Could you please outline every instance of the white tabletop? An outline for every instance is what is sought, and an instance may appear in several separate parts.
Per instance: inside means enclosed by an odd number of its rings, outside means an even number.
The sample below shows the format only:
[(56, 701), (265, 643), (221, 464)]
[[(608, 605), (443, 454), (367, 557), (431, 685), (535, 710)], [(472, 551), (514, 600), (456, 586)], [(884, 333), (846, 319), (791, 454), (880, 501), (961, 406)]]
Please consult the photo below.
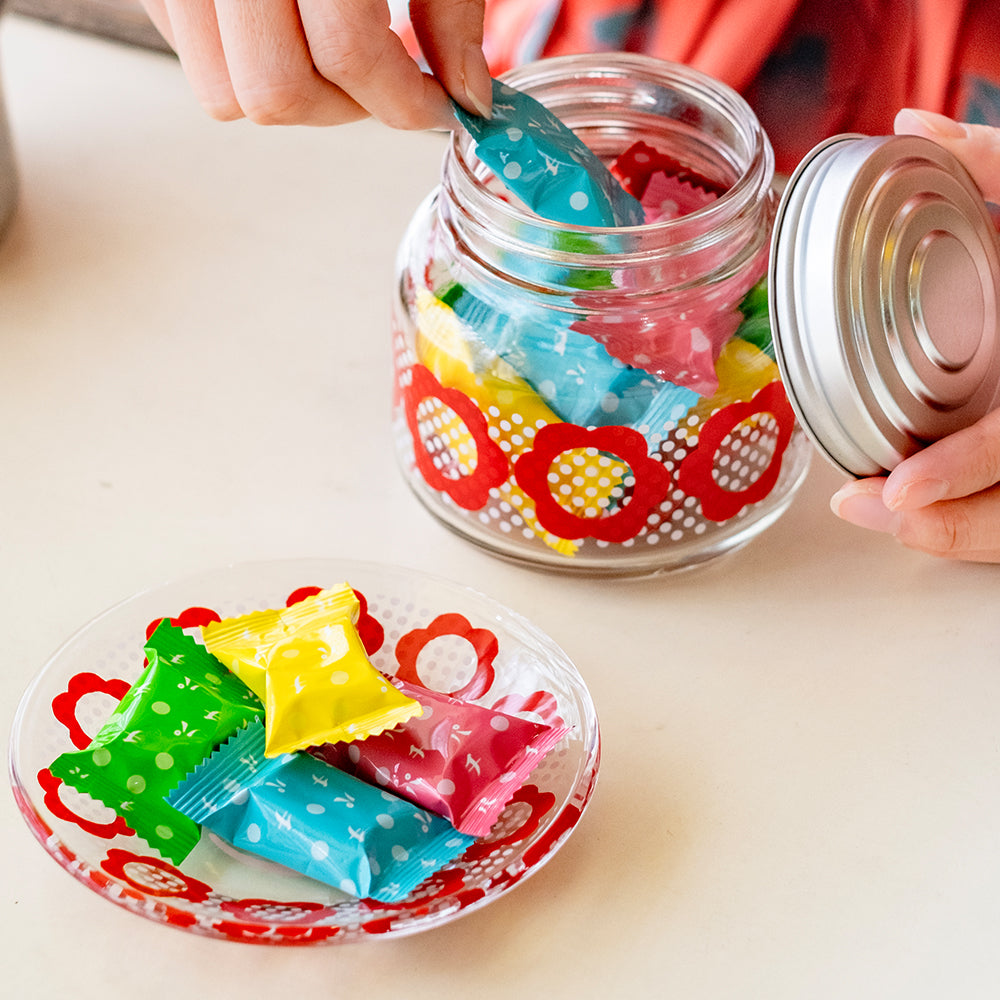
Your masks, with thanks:
[(21, 207), (0, 253), (0, 597), (3, 725), (7, 732), (23, 689), (66, 635), (138, 589), (233, 562), (319, 555), (405, 564), (470, 584), (527, 615), (567, 650), (588, 683), (600, 715), (604, 752), (596, 795), (574, 834), (546, 868), (491, 905), (438, 929), (403, 939), (285, 949), (213, 941), (155, 924), (118, 908), (75, 882), (40, 848), (8, 795), (1, 796), (0, 921), (5, 995), (14, 998), (364, 997), (370, 1000), (470, 997), (887, 998), (996, 997), (1000, 976), (1000, 568), (938, 562), (836, 521), (826, 503), (840, 479), (818, 458), (791, 510), (759, 540), (702, 572), (617, 584), (536, 573), (492, 558), (439, 526), (415, 501), (397, 471), (390, 444), (388, 307), (394, 251), (408, 217), (436, 179), (443, 138), (393, 132), (370, 123), (324, 131), (213, 123), (195, 104), (175, 60), (9, 16), (0, 30), (0, 65), (23, 178)]

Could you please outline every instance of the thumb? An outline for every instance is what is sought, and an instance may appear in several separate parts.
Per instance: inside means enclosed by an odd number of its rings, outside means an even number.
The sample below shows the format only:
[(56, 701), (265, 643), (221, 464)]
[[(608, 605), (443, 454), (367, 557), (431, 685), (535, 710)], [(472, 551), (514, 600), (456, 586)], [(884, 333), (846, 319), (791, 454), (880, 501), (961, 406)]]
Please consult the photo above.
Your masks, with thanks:
[(895, 116), (895, 134), (919, 135), (934, 141), (955, 155), (972, 177), (987, 201), (1000, 202), (1000, 129), (984, 125), (959, 123), (943, 115), (921, 110), (903, 109)]
[(454, 100), (471, 113), (490, 117), (492, 104), (492, 80), (483, 49), (483, 36), (485, 0), (410, 0), (410, 20), (430, 69)]

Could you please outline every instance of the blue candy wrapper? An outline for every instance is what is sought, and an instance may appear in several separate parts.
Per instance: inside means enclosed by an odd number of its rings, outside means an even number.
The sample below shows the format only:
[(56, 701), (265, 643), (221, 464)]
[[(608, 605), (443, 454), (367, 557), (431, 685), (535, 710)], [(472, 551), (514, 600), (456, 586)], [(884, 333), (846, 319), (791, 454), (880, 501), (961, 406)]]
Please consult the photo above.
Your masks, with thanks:
[(470, 329), (481, 344), (511, 365), (562, 420), (581, 425), (629, 424), (637, 427), (668, 419), (677, 419), (701, 398), (697, 392), (659, 378), (642, 369), (629, 366), (610, 355), (602, 344), (568, 327), (570, 317), (550, 311), (531, 310), (514, 301), (488, 304), (457, 283), (438, 295)]
[(448, 821), (301, 752), (265, 758), (265, 725), (258, 720), (237, 733), (197, 768), (167, 797), (170, 805), (236, 847), (278, 863), (349, 894), (388, 903), (398, 903), (428, 877), (464, 853), (475, 838), (458, 833)]
[(489, 119), (473, 115), (453, 103), (455, 116), (476, 141), (476, 153), (481, 161), (490, 167), (505, 187), (538, 215), (551, 221), (576, 226), (601, 227), (635, 226), (644, 224), (646, 214), (638, 199), (626, 192), (604, 164), (560, 119), (534, 98), (494, 79), (493, 84), (493, 116)]

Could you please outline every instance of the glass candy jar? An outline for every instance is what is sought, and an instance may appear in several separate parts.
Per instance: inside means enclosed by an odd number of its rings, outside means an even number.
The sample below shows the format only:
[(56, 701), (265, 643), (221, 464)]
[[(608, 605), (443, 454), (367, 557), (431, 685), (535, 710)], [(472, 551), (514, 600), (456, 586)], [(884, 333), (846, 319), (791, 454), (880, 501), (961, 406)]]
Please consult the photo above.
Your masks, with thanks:
[(618, 174), (643, 187), (648, 224), (621, 228), (574, 227), (541, 219), (512, 197), (477, 157), (469, 134), (456, 130), (445, 156), (441, 184), (419, 208), (401, 244), (393, 312), (394, 430), (398, 459), (409, 485), (430, 511), (454, 531), (505, 558), (571, 572), (638, 575), (690, 567), (746, 543), (781, 515), (806, 472), (810, 450), (794, 419), (778, 374), (767, 316), (766, 273), (775, 202), (771, 146), (751, 110), (733, 90), (689, 68), (635, 55), (596, 54), (543, 60), (510, 72), (503, 80), (545, 104)]

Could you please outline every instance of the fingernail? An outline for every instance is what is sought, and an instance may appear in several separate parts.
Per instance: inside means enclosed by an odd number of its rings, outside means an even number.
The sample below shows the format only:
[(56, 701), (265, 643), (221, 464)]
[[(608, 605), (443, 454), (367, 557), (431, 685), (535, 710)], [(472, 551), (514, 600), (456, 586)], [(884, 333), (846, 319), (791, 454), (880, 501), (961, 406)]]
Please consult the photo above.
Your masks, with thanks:
[(887, 483), (882, 497), (885, 505), (889, 510), (914, 509), (925, 507), (937, 502), (948, 496), (950, 485), (947, 481), (931, 478), (927, 478), (905, 483), (896, 489), (890, 479)]
[(942, 138), (962, 138), (968, 135), (965, 125), (940, 114), (914, 109), (904, 108), (897, 113), (894, 126), (896, 134), (916, 134), (923, 135), (929, 133)]
[(836, 515), (845, 521), (860, 527), (879, 532), (894, 534), (898, 531), (901, 521), (900, 515), (888, 509), (878, 494), (853, 492), (850, 487), (845, 487), (831, 497), (831, 508)]
[(440, 107), (435, 109), (435, 121), (429, 128), (440, 131), (452, 131), (459, 126), (453, 110), (453, 105), (450, 100), (446, 99)]
[(492, 91), (493, 85), (488, 66), (481, 46), (471, 42), (466, 48), (463, 63), (463, 85), (466, 96), (474, 111), (482, 117), (492, 118)]

